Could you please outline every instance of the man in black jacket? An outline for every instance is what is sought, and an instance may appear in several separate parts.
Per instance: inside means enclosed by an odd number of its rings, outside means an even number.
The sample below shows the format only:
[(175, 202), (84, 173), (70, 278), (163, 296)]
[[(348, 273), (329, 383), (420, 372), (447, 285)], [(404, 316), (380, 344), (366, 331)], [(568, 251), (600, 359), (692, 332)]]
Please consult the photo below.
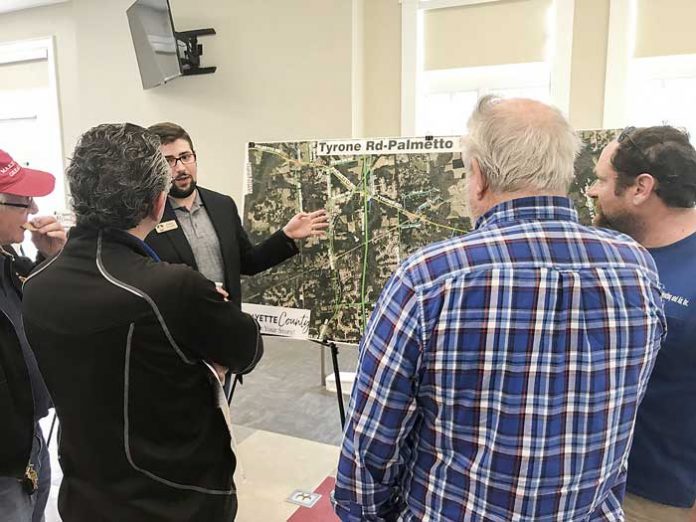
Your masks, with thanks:
[(51, 400), (24, 332), (21, 314), (21, 281), (35, 265), (29, 259), (18, 256), (9, 244), (23, 242), (25, 228), (32, 229), (32, 238), (42, 258), (55, 255), (65, 243), (65, 233), (54, 217), (36, 217), (28, 224), (28, 216), (39, 211), (33, 198), (48, 195), (54, 188), (55, 178), (47, 173), (22, 167), (5, 152), (0, 151), (0, 245), (0, 284), (0, 520), (16, 522), (38, 522), (42, 520), (50, 489), (50, 461), (48, 451), (38, 421), (47, 415)]
[(299, 253), (294, 240), (315, 236), (321, 236), (328, 225), (326, 212), (322, 209), (309, 213), (299, 212), (281, 229), (258, 245), (252, 244), (243, 228), (235, 202), (228, 196), (197, 186), (197, 170), (196, 155), (191, 138), (187, 132), (177, 124), (165, 122), (151, 126), (148, 130), (159, 136), (161, 143), (161, 150), (171, 168), (172, 184), (162, 220), (158, 227), (145, 240), (162, 259), (174, 263), (184, 263), (198, 270), (210, 280), (221, 283), (228, 292), (232, 303), (241, 304), (241, 292), (240, 275), (253, 275), (276, 265)]
[(233, 521), (237, 505), (233, 475), (235, 464), (229, 428), (229, 413), (213, 363), (244, 373), (252, 369), (263, 354), (257, 323), (217, 291), (214, 284), (187, 266), (162, 263), (143, 240), (161, 219), (170, 182), (169, 169), (159, 150), (159, 140), (145, 129), (131, 124), (107, 124), (91, 129), (80, 138), (67, 171), (77, 222), (62, 253), (33, 272), (25, 284), (24, 314), (26, 331), (61, 420), (60, 454), (64, 475), (58, 506), (64, 522), (136, 522)]

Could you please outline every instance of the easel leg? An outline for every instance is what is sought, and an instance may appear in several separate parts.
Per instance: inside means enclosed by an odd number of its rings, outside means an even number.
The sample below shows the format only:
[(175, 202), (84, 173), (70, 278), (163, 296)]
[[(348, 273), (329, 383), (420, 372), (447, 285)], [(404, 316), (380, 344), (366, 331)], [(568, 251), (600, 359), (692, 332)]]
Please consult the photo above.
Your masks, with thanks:
[(342, 430), (345, 428), (345, 414), (343, 397), (342, 392), (342, 388), (338, 363), (338, 347), (335, 342), (330, 342), (329, 345), (331, 350), (332, 360), (336, 386), (337, 396), (341, 423)]
[(320, 372), (321, 374), (320, 379), (320, 383), (323, 388), (326, 386), (326, 374), (325, 351), (326, 345), (320, 344)]

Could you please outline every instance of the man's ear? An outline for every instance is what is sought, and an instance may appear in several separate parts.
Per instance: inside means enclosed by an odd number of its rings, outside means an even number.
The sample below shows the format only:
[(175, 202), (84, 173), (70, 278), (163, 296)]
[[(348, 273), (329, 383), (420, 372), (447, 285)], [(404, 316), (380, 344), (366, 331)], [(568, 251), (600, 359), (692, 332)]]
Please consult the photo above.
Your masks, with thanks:
[(634, 184), (629, 189), (631, 192), (631, 196), (632, 202), (636, 205), (640, 205), (649, 199), (651, 195), (655, 193), (657, 186), (657, 181), (651, 174), (643, 173), (636, 177)]
[(477, 200), (481, 200), (489, 190), (488, 181), (485, 175), (484, 175), (476, 158), (471, 158), (471, 182), (469, 185), (469, 190), (473, 191), (473, 195)]
[(164, 191), (159, 194), (155, 200), (150, 213), (149, 217), (156, 223), (160, 222), (166, 205), (167, 197), (167, 193), (168, 192)]

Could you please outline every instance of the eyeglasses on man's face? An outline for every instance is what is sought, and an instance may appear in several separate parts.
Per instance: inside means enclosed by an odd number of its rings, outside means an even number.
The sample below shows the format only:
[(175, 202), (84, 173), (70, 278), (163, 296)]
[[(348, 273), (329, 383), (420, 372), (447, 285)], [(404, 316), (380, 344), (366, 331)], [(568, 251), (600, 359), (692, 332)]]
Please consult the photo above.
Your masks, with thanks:
[(196, 156), (195, 152), (186, 152), (177, 157), (170, 156), (166, 156), (165, 158), (170, 168), (174, 168), (177, 164), (177, 162), (181, 162), (183, 164), (193, 164), (196, 160)]
[(33, 197), (23, 198), (24, 203), (19, 201), (15, 202), (10, 202), (0, 201), (0, 205), (18, 208), (26, 209), (30, 208), (33, 204)]

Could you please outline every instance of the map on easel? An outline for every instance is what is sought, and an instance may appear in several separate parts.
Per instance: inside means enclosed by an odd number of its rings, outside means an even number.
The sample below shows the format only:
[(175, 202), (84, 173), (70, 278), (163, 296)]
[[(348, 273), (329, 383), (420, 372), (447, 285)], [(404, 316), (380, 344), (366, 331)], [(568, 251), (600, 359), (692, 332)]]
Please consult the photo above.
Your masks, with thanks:
[[(313, 238), (302, 242), (300, 254), (277, 267), (242, 281), (244, 302), (312, 310), (308, 336), (317, 338), (322, 325), (329, 325), (335, 341), (355, 342), (359, 340), (376, 300), (391, 274), (409, 255), (425, 245), (470, 231), (472, 225), (467, 215), (464, 167), (460, 158), (459, 139), (454, 137), (390, 138), (338, 141), (332, 140), (249, 144), (248, 153), (244, 224), (252, 242), (260, 242), (298, 212), (326, 208), (331, 219), (325, 240)], [(617, 130), (580, 131), (583, 148), (576, 162), (576, 177), (570, 192), (582, 221), (589, 225), (592, 217), (592, 203), (585, 192), (594, 179), (593, 168), (602, 149), (616, 135)]]

